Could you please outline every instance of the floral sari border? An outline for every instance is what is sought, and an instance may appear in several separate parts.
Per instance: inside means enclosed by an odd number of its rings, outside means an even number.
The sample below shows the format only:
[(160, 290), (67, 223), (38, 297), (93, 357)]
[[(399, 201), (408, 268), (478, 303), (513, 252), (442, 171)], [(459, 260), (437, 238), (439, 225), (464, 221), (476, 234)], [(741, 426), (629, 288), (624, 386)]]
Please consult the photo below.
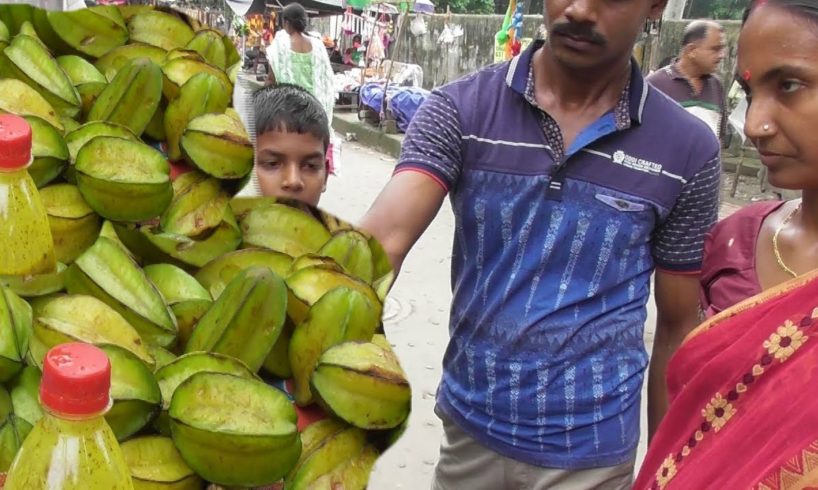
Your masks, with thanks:
[(717, 391), (701, 411), (703, 421), (697, 430), (692, 433), (688, 441), (677, 453), (668, 455), (656, 473), (650, 489), (663, 490), (670, 484), (678, 471), (678, 465), (682, 463), (709, 434), (711, 438), (725, 427), (738, 410), (738, 401), (750, 388), (753, 384), (776, 364), (785, 363), (812, 336), (818, 336), (818, 306), (797, 321), (787, 320), (777, 328), (762, 344), (759, 358), (726, 394)]

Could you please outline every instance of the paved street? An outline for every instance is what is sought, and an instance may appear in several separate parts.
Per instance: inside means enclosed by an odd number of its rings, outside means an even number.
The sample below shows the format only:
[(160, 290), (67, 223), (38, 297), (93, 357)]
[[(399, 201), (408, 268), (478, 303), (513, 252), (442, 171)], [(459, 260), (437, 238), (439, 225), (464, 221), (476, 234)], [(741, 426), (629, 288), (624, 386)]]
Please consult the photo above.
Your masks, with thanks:
[[(454, 222), (448, 200), (439, 215), (416, 245), (404, 264), (401, 274), (387, 301), (385, 312), (385, 330), (409, 377), (413, 392), (413, 409), (408, 428), (401, 440), (379, 459), (369, 487), (376, 490), (399, 489), (424, 490), (429, 488), (432, 474), (437, 457), (442, 430), (440, 422), (433, 412), (434, 395), (441, 371), (441, 362), (447, 341), (448, 308), (451, 297), (449, 278), (451, 250)], [(357, 223), (391, 175), (394, 159), (352, 143), (346, 143), (343, 148), (341, 176), (330, 178), (327, 191), (321, 202), (321, 207), (352, 223)], [(651, 328), (654, 322), (654, 312), (651, 304), (648, 323)], [(653, 332), (648, 330), (645, 340), (651, 344)], [(642, 443), (639, 460), (645, 449)]]

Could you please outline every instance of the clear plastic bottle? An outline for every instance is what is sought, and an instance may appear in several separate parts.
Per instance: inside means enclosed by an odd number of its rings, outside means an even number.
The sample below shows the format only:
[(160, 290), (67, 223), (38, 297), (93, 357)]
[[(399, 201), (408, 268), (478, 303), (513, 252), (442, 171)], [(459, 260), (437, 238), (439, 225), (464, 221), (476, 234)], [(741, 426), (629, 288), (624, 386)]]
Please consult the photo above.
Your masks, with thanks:
[(27, 170), (31, 162), (32, 134), (31, 128), (25, 119), (12, 115), (0, 115), (0, 251), (0, 275), (21, 275), (26, 276), (53, 272), (57, 269), (53, 243), (46, 211), (40, 199), (39, 193)]
[(40, 400), (45, 413), (23, 443), (9, 471), (4, 490), (133, 490), (133, 485), (129, 470), (113, 432), (105, 420), (104, 415), (111, 405), (110, 392), (111, 366), (103, 350), (88, 344), (70, 343), (56, 346), (47, 353), (43, 366), (43, 373), (40, 389)]

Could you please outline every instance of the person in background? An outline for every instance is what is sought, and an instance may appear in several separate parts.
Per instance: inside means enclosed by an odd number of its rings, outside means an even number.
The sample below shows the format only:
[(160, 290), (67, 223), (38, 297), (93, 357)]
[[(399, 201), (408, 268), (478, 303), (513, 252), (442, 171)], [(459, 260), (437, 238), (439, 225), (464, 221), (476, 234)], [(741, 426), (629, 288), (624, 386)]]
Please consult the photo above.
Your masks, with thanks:
[(352, 39), (352, 46), (346, 49), (344, 53), (344, 64), (354, 66), (360, 66), (363, 55), (361, 47), (362, 47), (362, 38), (360, 34), (355, 34)]
[(714, 316), (687, 337), (668, 367), (669, 411), (650, 444), (635, 489), (818, 489), (818, 395), (818, 257), (818, 141), (814, 133), (818, 120), (818, 0), (763, 0), (753, 4), (745, 17), (738, 44), (737, 77), (747, 94), (748, 107), (744, 132), (757, 148), (773, 185), (803, 192), (800, 200), (749, 206), (717, 225), (707, 242), (702, 280), (705, 300)]
[(726, 126), (726, 98), (722, 82), (719, 78), (718, 71), (725, 54), (726, 44), (723, 27), (716, 22), (708, 20), (695, 20), (686, 27), (683, 35), (681, 52), (678, 57), (666, 66), (657, 70), (647, 77), (647, 81), (708, 124), (719, 138), (724, 138)]
[(433, 489), (630, 489), (640, 432), (640, 393), (648, 359), (643, 338), (652, 277), (655, 271), (656, 335), (650, 364), (649, 427), (656, 427), (666, 408), (665, 368), (669, 357), (687, 333), (698, 324), (698, 281), (704, 237), (717, 218), (720, 177), (720, 144), (712, 131), (645, 81), (631, 53), (647, 19), (660, 19), (665, 0), (545, 0), (547, 39), (536, 41), (511, 61), (489, 67), (433, 91), (411, 122), (394, 175), (365, 216), (361, 226), (382, 243), (397, 273), (410, 249), (438, 213), (444, 199), (450, 195), (455, 221), (451, 279), (453, 292), (447, 348), (435, 407), (445, 429)]
[(307, 15), (303, 6), (297, 3), (290, 3), (281, 11), (283, 29), (276, 34), (272, 44), (267, 50), (267, 55), (270, 65), (270, 75), (267, 84), (284, 83), (297, 85), (308, 91), (319, 101), (325, 112), (331, 137), (330, 149), (328, 154), (333, 166), (337, 170), (340, 165), (340, 143), (332, 131), (332, 117), (337, 94), (334, 87), (334, 75), (329, 57), (321, 39), (307, 34)]
[(269, 27), (265, 26), (262, 36), (263, 45), (266, 46), (264, 47), (269, 46), (273, 38), (272, 31)]

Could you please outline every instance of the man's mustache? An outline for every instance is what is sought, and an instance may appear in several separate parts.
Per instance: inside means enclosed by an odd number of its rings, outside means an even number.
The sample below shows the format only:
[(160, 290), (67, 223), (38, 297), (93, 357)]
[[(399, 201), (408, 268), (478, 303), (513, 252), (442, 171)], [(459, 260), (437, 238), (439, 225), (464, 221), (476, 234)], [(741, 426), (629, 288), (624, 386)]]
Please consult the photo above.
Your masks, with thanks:
[(551, 35), (560, 35), (574, 37), (593, 44), (602, 45), (606, 44), (606, 39), (600, 34), (594, 30), (590, 25), (566, 22), (564, 23), (554, 24), (551, 29)]

